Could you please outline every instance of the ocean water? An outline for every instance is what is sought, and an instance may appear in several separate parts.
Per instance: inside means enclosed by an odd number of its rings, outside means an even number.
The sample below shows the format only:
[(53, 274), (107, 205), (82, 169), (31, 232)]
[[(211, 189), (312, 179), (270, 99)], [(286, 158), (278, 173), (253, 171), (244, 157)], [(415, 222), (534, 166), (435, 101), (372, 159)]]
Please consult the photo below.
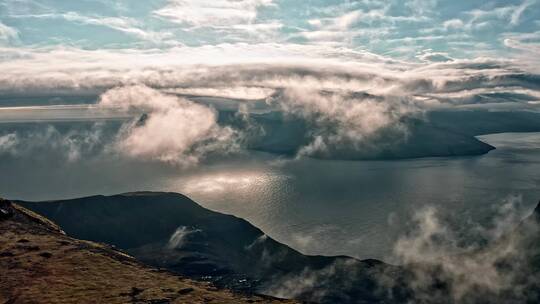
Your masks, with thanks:
[(456, 227), (468, 227), (471, 223), (482, 225), (491, 221), (499, 207), (510, 201), (516, 202), (520, 212), (525, 214), (533, 209), (540, 199), (540, 133), (506, 133), (482, 136), (478, 138), (498, 148), (483, 156), (382, 161), (335, 161), (308, 159), (291, 160), (270, 154), (251, 152), (242, 156), (214, 162), (187, 170), (163, 164), (130, 162), (117, 159), (95, 159), (61, 163), (37, 161), (26, 159), (0, 159), (0, 195), (13, 199), (42, 200), (143, 190), (183, 192), (205, 207), (247, 219), (273, 238), (307, 254), (338, 255), (342, 254), (362, 258), (376, 258), (390, 260), (395, 242), (409, 227), (415, 212), (427, 206), (434, 207)]
[(496, 150), (481, 156), (449, 158), (431, 158), (391, 161), (325, 161), (309, 159), (287, 162), (273, 162), (271, 158), (251, 164), (242, 162), (215, 167), (202, 173), (170, 181), (169, 189), (176, 189), (189, 195), (206, 207), (245, 218), (276, 239), (308, 254), (338, 255), (342, 254), (363, 258), (378, 258), (388, 260), (397, 238), (403, 234), (415, 213), (425, 207), (435, 207), (442, 218), (450, 217), (449, 222), (457, 226), (491, 223), (501, 206), (511, 201), (519, 203), (516, 212), (526, 214), (535, 207), (540, 199), (540, 133), (528, 133), (516, 134), (507, 133), (479, 137), (484, 141), (496, 146)]

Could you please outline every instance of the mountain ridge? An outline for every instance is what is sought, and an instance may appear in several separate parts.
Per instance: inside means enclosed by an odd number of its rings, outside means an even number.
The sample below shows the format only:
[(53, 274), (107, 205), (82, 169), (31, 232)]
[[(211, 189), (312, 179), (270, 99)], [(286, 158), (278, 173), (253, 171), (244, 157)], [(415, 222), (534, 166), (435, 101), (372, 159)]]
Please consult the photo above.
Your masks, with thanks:
[(287, 303), (294, 302), (265, 296), (240, 294), (214, 287), (206, 283), (198, 282), (145, 265), (132, 257), (106, 244), (74, 239), (65, 234), (59, 226), (46, 218), (7, 200), (0, 200), (0, 268), (3, 272), (0, 278), (0, 303), (94, 303), (98, 302), (115, 303)]
[[(32, 202), (18, 202), (24, 206), (55, 221), (70, 235), (111, 244), (133, 256), (145, 264), (198, 280), (208, 281), (219, 287), (251, 294), (263, 293), (279, 297), (319, 303), (466, 303), (536, 303), (540, 298), (540, 286), (536, 283), (540, 277), (540, 256), (539, 207), (513, 230), (494, 242), (480, 249), (457, 255), (447, 255), (437, 259), (394, 266), (377, 260), (359, 260), (345, 256), (308, 256), (275, 241), (245, 220), (205, 209), (183, 194), (144, 191), (108, 196), (96, 196), (58, 201)], [(494, 287), (487, 281), (467, 280), (470, 270), (462, 269), (468, 265), (483, 267), (497, 278), (513, 284)]]

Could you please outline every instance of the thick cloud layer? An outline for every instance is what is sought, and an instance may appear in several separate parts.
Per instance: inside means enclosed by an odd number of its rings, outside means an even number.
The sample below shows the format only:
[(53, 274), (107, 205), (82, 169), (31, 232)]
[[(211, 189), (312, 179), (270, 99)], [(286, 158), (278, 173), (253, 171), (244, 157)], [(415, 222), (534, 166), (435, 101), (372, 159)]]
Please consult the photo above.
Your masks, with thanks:
[(309, 128), (309, 142), (298, 151), (302, 155), (315, 155), (328, 152), (329, 147), (338, 146), (353, 150), (377, 151), (383, 145), (393, 145), (407, 139), (408, 129), (405, 118), (421, 118), (423, 113), (432, 109), (477, 107), (487, 109), (539, 110), (540, 104), (540, 76), (535, 65), (521, 66), (519, 60), (479, 58), (472, 60), (447, 60), (435, 63), (402, 62), (368, 53), (344, 49), (293, 45), (281, 46), (272, 44), (250, 45), (235, 44), (194, 48), (186, 47), (161, 50), (86, 51), (75, 49), (24, 50), (12, 48), (7, 50), (0, 65), (5, 72), (0, 77), (0, 91), (4, 96), (102, 94), (98, 102), (104, 108), (114, 107), (129, 113), (149, 114), (144, 123), (125, 127), (117, 148), (128, 156), (174, 162), (196, 163), (201, 156), (211, 151), (229, 151), (237, 130), (217, 125), (217, 113), (208, 107), (173, 95), (223, 97), (234, 99), (241, 104), (240, 109), (249, 115), (249, 106), (255, 101), (266, 103), (266, 111), (278, 111), (304, 121)]
[(154, 159), (184, 165), (197, 163), (200, 158), (211, 152), (219, 151), (226, 152), (234, 148), (234, 131), (227, 127), (220, 127), (217, 123), (217, 113), (212, 109), (172, 95), (167, 95), (145, 86), (139, 85), (115, 88), (104, 93), (99, 100), (99, 106), (106, 107), (116, 107), (126, 111), (137, 110), (143, 113), (140, 119), (124, 126), (115, 145), (115, 149), (124, 154), (133, 157), (147, 159)]

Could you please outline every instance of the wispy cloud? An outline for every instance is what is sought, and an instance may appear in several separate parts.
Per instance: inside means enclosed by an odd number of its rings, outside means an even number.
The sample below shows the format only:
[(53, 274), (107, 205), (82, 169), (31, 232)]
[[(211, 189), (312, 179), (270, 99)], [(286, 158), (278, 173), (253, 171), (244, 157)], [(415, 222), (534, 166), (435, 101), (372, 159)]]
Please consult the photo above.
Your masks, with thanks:
[[(503, 302), (527, 302), (529, 294), (526, 290), (536, 284), (536, 279), (523, 272), (530, 267), (528, 261), (530, 237), (538, 233), (538, 223), (534, 221), (522, 221), (525, 215), (521, 202), (521, 196), (509, 196), (505, 201), (494, 213), (492, 222), (482, 226), (474, 223), (466, 224), (468, 233), (476, 242), (468, 241), (466, 236), (455, 228), (433, 207), (426, 207), (415, 214), (414, 218), (415, 228), (396, 242), (395, 253), (401, 264), (410, 267), (414, 275), (408, 280), (418, 302), (446, 302), (450, 297), (456, 303), (498, 302), (504, 297)], [(437, 292), (429, 292), (430, 288), (438, 280), (446, 285)], [(511, 231), (517, 227), (518, 231)], [(481, 246), (487, 242), (488, 246)]]
[(524, 0), (523, 3), (516, 7), (515, 8), (510, 17), (510, 24), (515, 25), (519, 24), (520, 20), (521, 17), (525, 10), (529, 7), (536, 3), (536, 0)]
[(316, 18), (307, 20), (312, 29), (305, 29), (293, 35), (293, 37), (300, 36), (314, 42), (327, 41), (345, 41), (350, 43), (351, 38), (359, 37), (381, 39), (396, 31), (397, 24), (404, 23), (416, 23), (429, 21), (431, 19), (426, 15), (417, 14), (411, 15), (391, 15), (390, 10), (391, 6), (387, 4), (367, 9), (356, 8), (350, 11), (347, 6), (345, 11), (339, 9), (334, 12), (330, 12), (335, 15), (331, 17)]
[(25, 15), (15, 15), (10, 17), (15, 18), (21, 18), (25, 19), (29, 18), (48, 19), (63, 19), (67, 21), (82, 24), (102, 26), (133, 36), (140, 39), (150, 41), (156, 43), (162, 42), (172, 37), (171, 32), (158, 32), (147, 30), (140, 28), (140, 23), (132, 18), (124, 17), (85, 16), (75, 12), (67, 12), (65, 13), (54, 13)]
[(465, 26), (464, 22), (460, 19), (452, 19), (445, 21), (443, 24), (443, 26), (445, 30), (454, 29), (460, 29), (464, 27)]
[(191, 0), (169, 0), (165, 6), (154, 11), (153, 14), (167, 21), (179, 24), (183, 30), (198, 30), (209, 28), (219, 33), (225, 32), (227, 37), (237, 40), (242, 40), (247, 34), (252, 39), (262, 39), (275, 32), (283, 26), (281, 22), (277, 20), (258, 20), (258, 9), (265, 7), (274, 7), (277, 5), (271, 0), (242, 0), (238, 1), (228, 0), (209, 1), (205, 0), (201, 1)]
[(14, 28), (8, 26), (0, 22), (0, 44), (4, 43), (5, 44), (13, 41), (18, 39), (19, 35), (18, 31)]
[(84, 130), (70, 130), (66, 132), (61, 132), (56, 128), (50, 125), (45, 127), (41, 126), (38, 130), (29, 128), (29, 131), (8, 133), (0, 136), (0, 156), (25, 157), (35, 156), (36, 153), (44, 158), (50, 156), (49, 153), (60, 157), (62, 161), (71, 163), (78, 161), (82, 158), (102, 152), (103, 144), (103, 136), (102, 129), (100, 124), (94, 124), (91, 128)]
[[(277, 44), (294, 43), (327, 47), (344, 47), (356, 50), (365, 50), (402, 59), (414, 59), (417, 52), (428, 49), (446, 53), (455, 58), (469, 58), (490, 55), (500, 55), (507, 51), (501, 38), (502, 34), (510, 29), (525, 33), (537, 30), (535, 23), (538, 1), (526, 0), (513, 2), (495, 1), (487, 3), (472, 3), (465, 1), (450, 2), (429, 0), (385, 1), (374, 0), (348, 1), (337, 3), (318, 2), (317, 4), (298, 1), (248, 0), (224, 0), (214, 1), (170, 0), (159, 3), (140, 3), (136, 5), (108, 5), (103, 1), (86, 6), (68, 5), (57, 3), (26, 0), (0, 2), (0, 20), (16, 31), (21, 43), (32, 45), (69, 45), (98, 49), (102, 46), (118, 48), (133, 47), (161, 47), (169, 45), (205, 46), (240, 42), (248, 44), (271, 43)], [(63, 37), (57, 30), (58, 18), (78, 25), (72, 31), (62, 27)], [(103, 27), (128, 35), (131, 39), (120, 36), (116, 33), (104, 34)], [(461, 48), (457, 45), (464, 41), (475, 48)], [(14, 37), (11, 30), (8, 37)]]
[(475, 9), (466, 13), (471, 16), (470, 20), (467, 22), (469, 27), (478, 26), (493, 19), (502, 19), (508, 21), (508, 25), (513, 26), (518, 25), (522, 16), (526, 9), (535, 4), (537, 0), (524, 0), (520, 5), (514, 5), (500, 6), (489, 10)]
[(204, 0), (200, 1), (184, 0), (169, 0), (166, 6), (155, 11), (154, 14), (166, 18), (170, 21), (197, 27), (233, 25), (244, 24), (248, 24), (253, 22), (257, 16), (257, 11), (258, 7), (276, 5), (270, 0), (244, 0), (236, 1), (228, 0), (208, 1)]

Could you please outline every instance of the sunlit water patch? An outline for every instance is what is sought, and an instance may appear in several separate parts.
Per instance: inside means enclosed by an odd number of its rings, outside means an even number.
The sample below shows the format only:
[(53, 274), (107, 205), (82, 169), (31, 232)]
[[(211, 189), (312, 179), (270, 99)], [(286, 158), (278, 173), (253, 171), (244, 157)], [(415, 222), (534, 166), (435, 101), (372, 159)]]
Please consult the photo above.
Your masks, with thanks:
[(344, 254), (361, 258), (379, 258), (390, 260), (396, 239), (406, 230), (414, 212), (427, 205), (436, 207), (444, 216), (451, 217), (456, 225), (489, 221), (494, 212), (510, 197), (520, 200), (524, 209), (532, 209), (540, 198), (540, 133), (507, 134), (485, 135), (478, 138), (498, 148), (483, 156), (447, 158), (431, 158), (390, 161), (327, 161), (312, 159), (290, 160), (270, 154), (254, 152), (234, 158), (229, 158), (187, 170), (160, 164), (101, 158), (64, 164), (23, 159), (0, 159), (0, 192), (5, 197), (38, 200), (123, 192), (139, 190), (178, 191), (188, 195), (205, 207), (245, 218), (272, 237), (305, 253), (331, 255)]

